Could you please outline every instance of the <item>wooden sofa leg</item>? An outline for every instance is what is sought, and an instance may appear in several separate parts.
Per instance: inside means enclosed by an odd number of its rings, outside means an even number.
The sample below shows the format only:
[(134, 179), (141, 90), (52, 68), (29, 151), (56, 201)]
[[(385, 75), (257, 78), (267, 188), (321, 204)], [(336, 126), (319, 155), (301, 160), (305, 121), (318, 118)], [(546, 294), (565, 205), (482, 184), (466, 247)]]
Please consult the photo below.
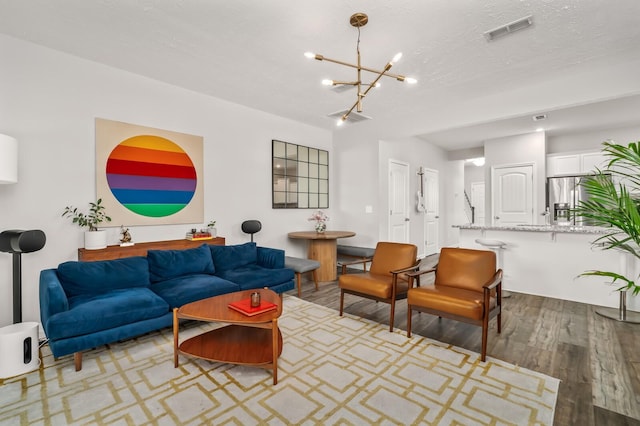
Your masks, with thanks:
[(344, 292), (345, 291), (341, 290), (340, 297), (340, 304), (339, 315), (342, 316), (343, 314), (344, 295)]
[(82, 368), (82, 352), (75, 352), (74, 355), (74, 357), (75, 371), (80, 371)]

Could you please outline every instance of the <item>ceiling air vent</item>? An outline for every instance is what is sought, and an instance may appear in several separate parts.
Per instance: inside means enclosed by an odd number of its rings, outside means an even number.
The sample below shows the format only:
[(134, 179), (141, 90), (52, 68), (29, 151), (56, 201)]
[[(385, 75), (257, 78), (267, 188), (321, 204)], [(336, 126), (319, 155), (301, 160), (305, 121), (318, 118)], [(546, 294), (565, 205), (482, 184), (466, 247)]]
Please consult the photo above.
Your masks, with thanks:
[[(351, 123), (355, 123), (368, 120), (372, 118), (366, 115), (356, 112), (357, 111), (352, 111), (347, 118), (345, 122)], [(327, 116), (335, 119), (339, 119), (347, 113), (348, 109), (337, 111)]]
[(532, 15), (530, 15), (512, 22), (484, 33), (484, 35), (488, 41), (492, 41), (496, 39), (517, 31), (530, 27), (533, 23), (533, 19)]
[(547, 118), (547, 115), (545, 114), (537, 114), (539, 115), (535, 115), (532, 117), (533, 121), (539, 121), (543, 120)]

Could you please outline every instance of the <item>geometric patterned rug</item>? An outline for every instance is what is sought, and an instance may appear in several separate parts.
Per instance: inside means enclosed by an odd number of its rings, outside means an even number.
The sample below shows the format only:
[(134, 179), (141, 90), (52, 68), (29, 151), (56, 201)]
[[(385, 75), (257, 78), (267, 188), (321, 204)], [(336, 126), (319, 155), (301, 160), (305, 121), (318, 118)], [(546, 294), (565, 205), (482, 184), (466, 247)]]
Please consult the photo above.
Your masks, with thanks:
[[(42, 363), (38, 370), (0, 381), (0, 425), (27, 425), (40, 424), (63, 425), (143, 425), (246, 425), (253, 424), (276, 425), (300, 424), (311, 425), (413, 424), (430, 425), (551, 425), (559, 386), (557, 379), (488, 357), (485, 363), (479, 362), (479, 354), (416, 335), (409, 340), (401, 329), (390, 334), (387, 326), (347, 314), (342, 318), (333, 310), (285, 294), (283, 316), (278, 320), (285, 344), (278, 365), (278, 384), (273, 387), (271, 372), (259, 368), (216, 363), (181, 356), (179, 368), (173, 368), (173, 336), (170, 328), (85, 352), (82, 371), (76, 373), (71, 355), (54, 360), (47, 346), (41, 348)], [(217, 325), (192, 322), (181, 325), (180, 340)]]

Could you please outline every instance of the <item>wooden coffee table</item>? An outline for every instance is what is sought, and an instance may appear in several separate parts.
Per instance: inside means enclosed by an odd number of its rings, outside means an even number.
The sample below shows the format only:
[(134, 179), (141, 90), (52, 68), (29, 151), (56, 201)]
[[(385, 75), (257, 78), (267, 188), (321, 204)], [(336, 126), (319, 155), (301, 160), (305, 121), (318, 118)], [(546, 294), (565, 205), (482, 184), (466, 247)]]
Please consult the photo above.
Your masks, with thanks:
[[(217, 362), (259, 366), (273, 371), (273, 385), (277, 384), (277, 360), (282, 351), (283, 341), (277, 322), (282, 312), (282, 300), (278, 294), (269, 289), (260, 289), (231, 293), (194, 302), (173, 310), (174, 358), (174, 367), (178, 367), (178, 355), (181, 354)], [(278, 308), (255, 316), (247, 316), (228, 307), (229, 303), (248, 298), (254, 290), (260, 292), (262, 301), (273, 302)], [(179, 319), (186, 319), (210, 322), (220, 322), (230, 324), (207, 332), (188, 339), (179, 344)]]

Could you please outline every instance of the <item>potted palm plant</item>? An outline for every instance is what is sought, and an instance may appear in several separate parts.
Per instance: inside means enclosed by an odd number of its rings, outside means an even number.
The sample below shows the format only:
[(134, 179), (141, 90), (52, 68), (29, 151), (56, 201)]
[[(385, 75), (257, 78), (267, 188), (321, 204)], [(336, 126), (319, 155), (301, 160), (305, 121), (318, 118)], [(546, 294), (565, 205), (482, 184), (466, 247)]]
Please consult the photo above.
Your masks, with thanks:
[[(640, 260), (640, 142), (633, 142), (625, 146), (607, 140), (603, 145), (603, 152), (608, 160), (602, 170), (598, 169), (594, 175), (582, 179), (581, 184), (591, 198), (581, 201), (575, 210), (576, 214), (592, 221), (595, 225), (606, 227), (610, 230), (594, 240), (592, 244), (605, 250), (618, 250), (625, 254), (628, 265)], [(589, 270), (580, 275), (587, 276), (597, 276), (610, 278), (612, 283), (619, 283), (620, 305), (618, 312), (598, 311), (603, 316), (627, 322), (640, 322), (640, 315), (626, 312), (626, 296), (629, 291), (634, 295), (640, 294), (640, 286), (634, 272), (621, 273), (610, 271)], [(627, 268), (628, 271), (636, 268)]]
[(62, 217), (70, 217), (74, 223), (83, 228), (89, 228), (85, 232), (85, 249), (99, 249), (107, 247), (107, 238), (106, 231), (98, 229), (98, 226), (104, 222), (110, 222), (111, 218), (106, 215), (105, 208), (102, 204), (102, 200), (100, 198), (95, 202), (89, 202), (89, 213), (80, 212), (77, 207), (67, 206), (62, 214)]

